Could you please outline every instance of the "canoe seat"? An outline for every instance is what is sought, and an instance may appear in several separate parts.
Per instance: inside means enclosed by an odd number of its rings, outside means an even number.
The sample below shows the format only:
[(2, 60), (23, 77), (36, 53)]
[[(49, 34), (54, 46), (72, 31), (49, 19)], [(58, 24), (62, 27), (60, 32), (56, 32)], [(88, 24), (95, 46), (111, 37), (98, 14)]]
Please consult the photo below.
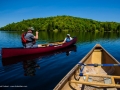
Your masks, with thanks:
[(95, 49), (94, 52), (101, 52), (103, 50), (101, 49)]

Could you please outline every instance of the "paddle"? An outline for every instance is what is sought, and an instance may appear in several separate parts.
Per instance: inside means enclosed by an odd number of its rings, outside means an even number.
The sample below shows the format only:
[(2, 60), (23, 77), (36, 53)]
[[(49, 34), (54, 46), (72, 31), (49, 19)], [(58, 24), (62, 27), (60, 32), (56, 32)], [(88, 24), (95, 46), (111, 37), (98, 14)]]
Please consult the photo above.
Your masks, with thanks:
[(80, 70), (80, 72), (79, 76), (83, 76), (83, 73), (82, 72), (84, 68), (84, 66), (95, 66), (93, 67), (102, 66), (120, 66), (120, 64), (88, 64), (78, 63), (78, 65), (82, 66)]
[(95, 66), (93, 67), (102, 66), (120, 66), (120, 64), (88, 64), (78, 63), (81, 67), (81, 65), (88, 66)]
[(51, 46), (55, 46), (62, 45), (64, 43), (62, 42), (55, 42), (53, 43), (41, 44), (43, 48), (44, 47)]

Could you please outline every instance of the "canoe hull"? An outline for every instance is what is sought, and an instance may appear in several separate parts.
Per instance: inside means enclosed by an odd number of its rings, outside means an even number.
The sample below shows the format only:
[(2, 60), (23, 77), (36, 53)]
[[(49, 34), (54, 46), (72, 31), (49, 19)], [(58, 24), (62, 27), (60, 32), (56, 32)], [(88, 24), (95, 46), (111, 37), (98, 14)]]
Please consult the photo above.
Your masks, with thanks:
[(29, 55), (39, 53), (44, 53), (53, 51), (61, 49), (72, 45), (76, 43), (77, 39), (76, 36), (73, 40), (67, 43), (61, 44), (63, 45), (52, 46), (46, 47), (32, 48), (2, 48), (2, 58), (6, 58), (18, 56)]
[[(103, 66), (93, 67), (95, 66), (85, 66), (85, 69), (84, 67), (82, 74), (83, 72), (83, 76), (80, 76), (80, 72), (81, 72), (80, 70), (81, 66), (79, 66), (78, 64), (74, 66), (62, 80), (58, 83), (54, 89), (55, 90), (95, 90), (99, 88), (101, 89), (99, 90), (109, 90), (110, 87), (111, 89), (112, 90), (117, 90), (117, 88), (120, 88), (120, 84), (116, 85), (115, 82), (120, 83), (120, 71), (119, 73), (120, 67), (118, 66), (114, 66), (116, 67), (111, 66), (107, 67)], [(98, 44), (96, 45), (95, 45), (91, 51), (81, 60), (80, 61), (79, 63), (90, 64), (95, 64), (95, 63), (103, 65), (101, 64), (120, 64), (115, 58), (106, 51), (103, 47)], [(111, 82), (115, 84), (100, 84), (105, 82), (103, 79), (104, 82), (102, 82), (101, 76), (102, 78), (103, 76), (107, 77), (110, 75), (110, 78), (112, 78)], [(93, 81), (88, 82), (90, 77), (91, 77), (94, 76), (93, 80), (94, 79), (97, 77), (97, 78), (98, 79), (94, 81), (99, 81), (96, 83), (97, 82), (93, 83), (91, 82)], [(114, 76), (115, 77), (118, 79), (115, 81), (113, 81)], [(90, 76), (89, 78), (84, 75)], [(112, 76), (113, 74), (113, 78)], [(100, 76), (98, 77), (96, 76)], [(85, 76), (85, 80), (84, 78)], [(109, 83), (108, 81), (107, 83)]]
[(20, 62), (29, 61), (33, 60), (33, 61), (37, 59), (35, 58), (42, 58), (48, 56), (53, 56), (60, 53), (66, 53), (66, 55), (69, 55), (70, 50), (71, 51), (76, 52), (77, 47), (75, 46), (77, 45), (71, 45), (71, 46), (55, 51), (43, 53), (38, 54), (40, 53), (36, 54), (30, 55), (27, 55), (23, 57), (20, 56), (7, 58), (3, 58), (2, 61), (3, 66), (14, 64)]

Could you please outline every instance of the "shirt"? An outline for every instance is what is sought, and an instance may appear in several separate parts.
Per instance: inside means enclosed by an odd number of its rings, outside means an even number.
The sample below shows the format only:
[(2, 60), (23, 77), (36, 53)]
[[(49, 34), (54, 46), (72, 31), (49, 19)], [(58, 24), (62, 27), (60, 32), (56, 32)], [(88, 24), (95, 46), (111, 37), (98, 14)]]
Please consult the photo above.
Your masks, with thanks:
[(33, 46), (33, 40), (35, 39), (33, 34), (32, 33), (28, 33), (25, 35), (25, 39), (31, 42), (26, 43), (26, 48), (29, 48)]
[(66, 37), (64, 41), (68, 42), (72, 40), (71, 36), (70, 38)]

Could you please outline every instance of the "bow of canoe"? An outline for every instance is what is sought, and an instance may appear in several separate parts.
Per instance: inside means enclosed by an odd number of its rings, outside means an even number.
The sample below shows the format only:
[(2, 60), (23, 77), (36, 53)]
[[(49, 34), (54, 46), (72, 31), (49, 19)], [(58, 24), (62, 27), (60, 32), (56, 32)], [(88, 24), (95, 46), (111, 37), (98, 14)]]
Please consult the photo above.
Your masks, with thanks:
[(118, 90), (119, 87), (120, 89), (120, 63), (110, 54), (100, 45), (98, 44), (96, 44), (86, 56), (68, 72), (68, 74), (55, 86), (54, 90)]

